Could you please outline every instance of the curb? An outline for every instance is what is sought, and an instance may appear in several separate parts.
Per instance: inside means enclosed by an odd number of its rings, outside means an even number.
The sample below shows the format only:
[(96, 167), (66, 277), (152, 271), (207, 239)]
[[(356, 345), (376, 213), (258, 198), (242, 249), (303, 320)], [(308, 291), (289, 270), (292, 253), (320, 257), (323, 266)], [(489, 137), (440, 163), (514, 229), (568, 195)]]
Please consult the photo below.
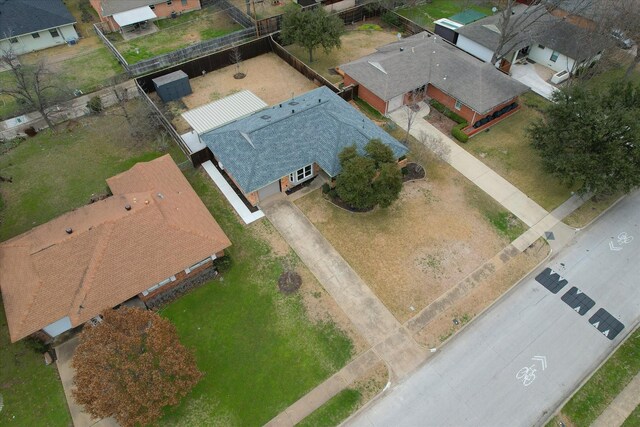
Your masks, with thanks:
[[(554, 417), (559, 414), (566, 405), (583, 387), (622, 346), (636, 331), (640, 329), (640, 322), (634, 326), (634, 327), (627, 335), (624, 339), (619, 342), (616, 346), (598, 365), (593, 371), (586, 375), (575, 390), (550, 413), (547, 417), (543, 419), (543, 423), (537, 425), (546, 425)], [(607, 409), (611, 402), (610, 402), (604, 410)], [(616, 397), (615, 395), (611, 401)]]

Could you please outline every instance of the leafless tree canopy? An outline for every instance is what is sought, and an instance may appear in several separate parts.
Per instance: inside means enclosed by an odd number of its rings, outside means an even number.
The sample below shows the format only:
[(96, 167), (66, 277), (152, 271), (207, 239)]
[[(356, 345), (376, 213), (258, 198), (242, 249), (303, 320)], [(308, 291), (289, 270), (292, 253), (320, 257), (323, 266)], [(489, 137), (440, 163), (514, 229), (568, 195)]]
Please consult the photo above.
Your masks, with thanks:
[(30, 110), (40, 112), (49, 127), (54, 129), (54, 124), (51, 118), (51, 113), (50, 108), (62, 100), (64, 96), (64, 88), (57, 82), (53, 73), (44, 61), (40, 61), (34, 64), (21, 65), (13, 51), (9, 49), (0, 51), (0, 63), (9, 70), (7, 72), (12, 76), (12, 83), (0, 85), (0, 94), (6, 95), (12, 97), (20, 104), (22, 104)]

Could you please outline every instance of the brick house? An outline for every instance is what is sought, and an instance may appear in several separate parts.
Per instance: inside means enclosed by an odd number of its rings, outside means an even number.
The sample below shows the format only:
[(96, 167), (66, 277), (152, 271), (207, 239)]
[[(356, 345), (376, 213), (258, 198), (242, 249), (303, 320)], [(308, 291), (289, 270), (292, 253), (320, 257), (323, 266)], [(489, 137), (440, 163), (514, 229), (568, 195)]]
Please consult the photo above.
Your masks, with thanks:
[(210, 150), (219, 168), (224, 170), (250, 203), (255, 206), (262, 200), (277, 193), (284, 192), (313, 178), (323, 171), (332, 179), (341, 171), (338, 156), (345, 147), (355, 144), (361, 150), (372, 139), (379, 139), (390, 147), (398, 159), (407, 153), (407, 148), (393, 138), (328, 88), (321, 87), (282, 103), (259, 111), (201, 135), (200, 139)]
[(124, 27), (151, 20), (167, 18), (187, 12), (201, 9), (200, 0), (89, 0), (92, 6), (98, 14), (102, 23), (112, 31), (117, 31)]
[(424, 96), (437, 100), (465, 119), (470, 124), (464, 131), (468, 134), (473, 134), (492, 125), (516, 111), (518, 96), (527, 91), (528, 87), (506, 75), (495, 68), (460, 50), (440, 37), (424, 32), (379, 48), (372, 54), (340, 66), (345, 85), (358, 85), (358, 96), (384, 115)]
[(179, 286), (186, 280), (213, 268), (213, 260), (223, 255), (230, 242), (168, 154), (151, 162), (139, 163), (127, 171), (107, 180), (113, 195), (102, 200), (74, 210), (0, 244), (0, 285), (11, 341), (16, 341), (33, 334), (40, 337), (53, 338), (98, 316), (103, 310), (115, 307), (133, 298), (148, 301)]

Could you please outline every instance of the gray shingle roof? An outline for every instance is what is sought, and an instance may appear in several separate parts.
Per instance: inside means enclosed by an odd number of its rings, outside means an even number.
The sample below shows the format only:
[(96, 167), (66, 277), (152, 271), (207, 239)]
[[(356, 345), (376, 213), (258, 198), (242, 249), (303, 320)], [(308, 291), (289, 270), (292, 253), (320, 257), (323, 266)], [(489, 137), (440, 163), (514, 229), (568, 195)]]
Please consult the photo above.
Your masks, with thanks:
[[(572, 24), (561, 18), (552, 15), (541, 5), (528, 7), (521, 5), (514, 8), (514, 14), (509, 25), (515, 29), (508, 31), (516, 35), (504, 46), (509, 52), (501, 52), (505, 54), (535, 44), (540, 44), (574, 59), (584, 60), (592, 57), (604, 48), (606, 41), (600, 36), (592, 32)], [(464, 26), (456, 30), (460, 34), (495, 52), (498, 47), (500, 38), (499, 30), (501, 16), (497, 14)]]
[(71, 14), (61, 0), (0, 0), (0, 40), (25, 34), (28, 34), (43, 30), (75, 23), (76, 19)]
[(154, 5), (163, 2), (167, 0), (101, 0), (102, 12), (102, 16), (110, 16), (114, 14), (138, 8), (140, 7)]
[(378, 48), (378, 52), (340, 66), (343, 71), (383, 100), (389, 100), (394, 97), (418, 88), (428, 82), (480, 114), (486, 113), (496, 106), (528, 91), (528, 87), (506, 75), (490, 65), (479, 60), (438, 37), (423, 32), (394, 43)]
[(210, 149), (235, 180), (245, 194), (255, 191), (305, 166), (315, 162), (330, 176), (336, 176), (340, 171), (338, 155), (345, 147), (355, 144), (362, 151), (369, 140), (377, 138), (389, 146), (397, 157), (405, 155), (408, 149), (327, 88), (320, 87), (283, 103), (261, 111), (201, 135), (201, 139)]

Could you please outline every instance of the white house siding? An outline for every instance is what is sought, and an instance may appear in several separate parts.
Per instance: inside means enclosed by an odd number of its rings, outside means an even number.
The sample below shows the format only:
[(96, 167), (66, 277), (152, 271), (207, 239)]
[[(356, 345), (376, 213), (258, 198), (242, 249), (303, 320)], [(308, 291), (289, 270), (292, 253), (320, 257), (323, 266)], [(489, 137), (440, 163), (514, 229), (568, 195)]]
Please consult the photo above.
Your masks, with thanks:
[(486, 62), (490, 62), (493, 56), (493, 51), (481, 45), (476, 42), (471, 40), (460, 34), (456, 43), (459, 48), (477, 57)]
[(52, 37), (50, 33), (49, 29), (38, 31), (40, 38), (33, 38), (31, 33), (15, 37), (18, 39), (18, 43), (10, 43), (8, 38), (0, 41), (0, 50), (5, 51), (12, 49), (15, 54), (21, 54), (43, 49), (66, 43), (70, 40), (79, 38), (72, 24), (70, 24), (57, 28), (59, 36), (57, 37)]
[(557, 72), (564, 71), (574, 72), (575, 60), (563, 54), (559, 53), (556, 61), (554, 62), (550, 60), (551, 56), (554, 51), (550, 48), (541, 48), (538, 44), (534, 44), (531, 48), (528, 56), (531, 60), (550, 68)]

